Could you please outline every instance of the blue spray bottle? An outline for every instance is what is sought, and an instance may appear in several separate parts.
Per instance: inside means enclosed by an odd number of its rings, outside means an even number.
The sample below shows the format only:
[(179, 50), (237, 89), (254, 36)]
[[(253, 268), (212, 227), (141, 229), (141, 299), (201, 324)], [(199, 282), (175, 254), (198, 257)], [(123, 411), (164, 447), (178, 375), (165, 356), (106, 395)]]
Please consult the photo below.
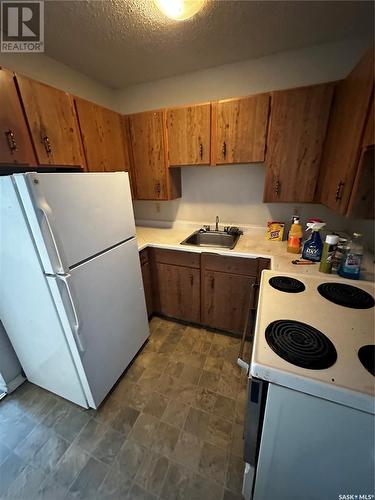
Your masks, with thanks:
[(302, 258), (315, 262), (320, 262), (322, 256), (323, 244), (319, 231), (325, 226), (325, 223), (318, 219), (310, 219), (307, 225), (307, 231), (311, 230), (312, 233), (309, 239), (305, 241), (304, 246), (303, 244)]

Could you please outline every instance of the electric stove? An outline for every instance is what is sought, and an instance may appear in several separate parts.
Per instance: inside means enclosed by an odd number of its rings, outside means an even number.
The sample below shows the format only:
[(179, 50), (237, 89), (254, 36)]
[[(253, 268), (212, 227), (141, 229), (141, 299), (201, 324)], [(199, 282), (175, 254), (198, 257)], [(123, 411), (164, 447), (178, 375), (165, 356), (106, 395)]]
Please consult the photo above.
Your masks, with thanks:
[(312, 276), (278, 273), (266, 270), (262, 273), (253, 352), (250, 371), (252, 377), (293, 389), (374, 414), (375, 379), (373, 374), (374, 352), (374, 319), (375, 311), (374, 302), (375, 288), (373, 284), (349, 283), (332, 275)]

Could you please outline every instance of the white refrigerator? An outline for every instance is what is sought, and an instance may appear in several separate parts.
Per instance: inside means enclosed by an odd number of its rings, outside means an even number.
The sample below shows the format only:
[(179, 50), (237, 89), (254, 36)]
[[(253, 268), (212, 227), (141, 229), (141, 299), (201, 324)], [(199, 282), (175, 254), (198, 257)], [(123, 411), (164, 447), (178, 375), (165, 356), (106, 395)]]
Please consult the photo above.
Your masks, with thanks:
[(28, 380), (83, 407), (98, 407), (149, 336), (148, 322), (137, 245), (128, 174), (123, 172), (111, 173), (29, 173), (0, 177), (0, 313), (2, 321)]

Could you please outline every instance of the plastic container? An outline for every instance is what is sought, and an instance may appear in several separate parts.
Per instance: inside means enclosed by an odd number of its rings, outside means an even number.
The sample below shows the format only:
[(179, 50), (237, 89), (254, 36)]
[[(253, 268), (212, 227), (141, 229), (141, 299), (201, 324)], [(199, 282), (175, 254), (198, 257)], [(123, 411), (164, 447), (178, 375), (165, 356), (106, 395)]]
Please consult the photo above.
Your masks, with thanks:
[(363, 256), (363, 251), (362, 234), (358, 233), (353, 233), (352, 241), (349, 241), (341, 262), (338, 270), (338, 274), (343, 277), (351, 279), (359, 279), (360, 275), (361, 264)]
[(339, 238), (339, 239), (334, 255), (333, 259), (332, 270), (333, 272), (337, 272), (340, 266), (342, 260), (347, 248), (348, 240), (345, 238)]
[(302, 257), (307, 260), (315, 262), (320, 262), (322, 255), (323, 243), (319, 232), (326, 224), (318, 219), (311, 219), (307, 224), (308, 230), (312, 231), (311, 237), (304, 242), (303, 248)]
[(290, 230), (288, 236), (287, 251), (291, 253), (299, 254), (301, 250), (301, 242), (303, 234), (302, 227), (300, 223), (299, 217), (293, 217), (293, 222)]
[(331, 273), (335, 253), (339, 240), (339, 236), (335, 235), (327, 235), (324, 243), (319, 271), (325, 273)]

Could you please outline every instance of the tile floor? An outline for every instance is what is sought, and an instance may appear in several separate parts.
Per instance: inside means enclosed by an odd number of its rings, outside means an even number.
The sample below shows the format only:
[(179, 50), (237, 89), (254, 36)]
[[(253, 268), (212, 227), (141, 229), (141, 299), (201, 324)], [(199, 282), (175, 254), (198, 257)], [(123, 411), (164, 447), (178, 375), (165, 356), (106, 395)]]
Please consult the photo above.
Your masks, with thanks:
[(235, 364), (240, 340), (216, 333), (155, 318), (151, 322), (151, 337), (132, 365), (98, 411), (82, 409), (29, 383), (24, 384), (14, 393), (0, 402), (0, 499), (64, 499), (116, 499), (146, 500), (157, 499), (236, 500), (241, 498), (241, 487), (244, 463), (242, 459), (243, 443), (242, 437), (246, 394), (246, 377)]

